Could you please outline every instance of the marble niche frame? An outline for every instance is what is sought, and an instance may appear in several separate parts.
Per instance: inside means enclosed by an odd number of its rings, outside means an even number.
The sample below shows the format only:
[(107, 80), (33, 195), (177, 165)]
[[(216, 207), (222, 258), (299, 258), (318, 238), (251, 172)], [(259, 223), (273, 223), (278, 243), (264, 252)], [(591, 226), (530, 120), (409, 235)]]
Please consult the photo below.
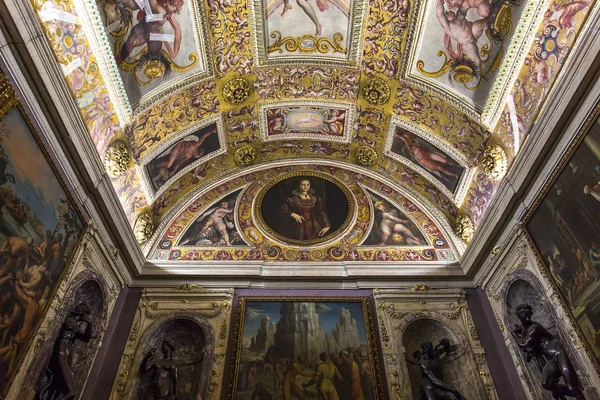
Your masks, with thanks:
[(228, 354), (225, 369), (227, 376), (226, 389), (223, 393), (222, 400), (232, 400), (236, 399), (240, 361), (243, 342), (244, 318), (247, 302), (300, 302), (347, 303), (362, 303), (368, 345), (371, 356), (371, 369), (373, 373), (373, 384), (375, 400), (388, 400), (387, 381), (383, 368), (383, 355), (381, 343), (378, 339), (378, 327), (373, 292), (369, 290), (285, 290), (274, 289), (270, 290), (240, 289), (235, 291), (232, 307), (231, 333), (228, 344)]

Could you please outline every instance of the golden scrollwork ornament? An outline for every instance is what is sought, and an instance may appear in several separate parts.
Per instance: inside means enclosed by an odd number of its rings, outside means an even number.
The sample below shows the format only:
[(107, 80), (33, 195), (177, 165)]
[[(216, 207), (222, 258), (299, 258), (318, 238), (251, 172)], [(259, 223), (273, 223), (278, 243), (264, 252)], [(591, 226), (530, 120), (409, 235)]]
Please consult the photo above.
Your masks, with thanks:
[(105, 168), (109, 176), (113, 178), (117, 178), (127, 171), (131, 160), (131, 157), (125, 142), (121, 140), (115, 140), (110, 143), (105, 152), (104, 157), (104, 162)]
[(491, 146), (487, 146), (482, 156), (481, 163), (483, 169), (487, 177), (493, 180), (501, 180), (506, 174), (508, 167), (508, 159), (503, 149), (498, 145), (493, 145)]
[(250, 95), (251, 90), (251, 86), (249, 82), (244, 79), (240, 78), (233, 78), (226, 82), (222, 90), (223, 97), (228, 103), (233, 104), (238, 104), (244, 102)]
[(252, 146), (244, 145), (237, 149), (234, 154), (234, 159), (238, 165), (248, 165), (252, 163), (256, 160), (257, 154), (256, 150)]
[(139, 214), (134, 224), (134, 233), (138, 243), (142, 244), (146, 242), (152, 235), (155, 227), (152, 216), (149, 212)]
[(474, 233), (474, 226), (473, 222), (469, 216), (465, 214), (462, 214), (457, 217), (455, 224), (455, 231), (459, 237), (467, 243), (468, 243), (472, 240)]
[(363, 96), (370, 104), (377, 105), (383, 105), (389, 100), (391, 91), (389, 86), (387, 82), (381, 78), (375, 77), (371, 77), (363, 86), (361, 92)]
[(355, 156), (357, 163), (363, 166), (370, 167), (376, 164), (378, 157), (376, 150), (369, 146), (359, 146), (356, 151)]

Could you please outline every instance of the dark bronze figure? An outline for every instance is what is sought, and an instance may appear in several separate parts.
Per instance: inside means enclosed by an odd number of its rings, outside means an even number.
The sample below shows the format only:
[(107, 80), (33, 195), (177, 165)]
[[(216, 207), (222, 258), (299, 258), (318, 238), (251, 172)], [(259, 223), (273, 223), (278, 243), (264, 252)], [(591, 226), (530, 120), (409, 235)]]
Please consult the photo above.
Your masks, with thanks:
[(87, 344), (92, 337), (92, 329), (91, 312), (89, 308), (86, 304), (82, 303), (75, 307), (74, 311), (70, 311), (61, 327), (53, 349), (46, 371), (48, 382), (37, 397), (40, 400), (73, 400), (76, 396), (76, 385), (72, 369), (72, 365), (75, 343), (77, 339)]
[(143, 358), (140, 368), (140, 372), (144, 373), (152, 370), (153, 372), (150, 382), (145, 391), (143, 396), (143, 400), (176, 400), (178, 396), (179, 366), (173, 359), (173, 353), (175, 350), (175, 344), (170, 339), (166, 338), (162, 341), (161, 350), (163, 355), (163, 359), (156, 359), (155, 356), (157, 349), (153, 348)]
[[(564, 400), (566, 396), (573, 397), (579, 400), (585, 400), (585, 396), (579, 386), (579, 381), (574, 368), (565, 349), (560, 342), (541, 325), (530, 319), (533, 313), (532, 308), (529, 304), (522, 304), (516, 307), (515, 315), (519, 318), (522, 326), (516, 325), (512, 333), (517, 344), (525, 354), (526, 359), (529, 363), (533, 358), (542, 374), (542, 386), (547, 390), (551, 391), (554, 399)], [(558, 382), (562, 376), (564, 384)]]
[(417, 351), (412, 355), (419, 363), (422, 372), (421, 387), (421, 398), (424, 400), (466, 400), (466, 398), (455, 388), (443, 382), (441, 370), (441, 365), (440, 356), (449, 351), (450, 344), (448, 339), (442, 339), (439, 344), (434, 347), (431, 342), (425, 341), (421, 343), (421, 347), (422, 351)]

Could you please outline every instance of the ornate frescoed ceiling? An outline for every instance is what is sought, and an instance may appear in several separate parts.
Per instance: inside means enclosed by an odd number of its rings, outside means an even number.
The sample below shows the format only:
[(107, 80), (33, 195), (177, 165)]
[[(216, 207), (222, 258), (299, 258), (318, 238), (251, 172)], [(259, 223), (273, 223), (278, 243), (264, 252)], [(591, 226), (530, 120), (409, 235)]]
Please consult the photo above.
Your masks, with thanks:
[[(455, 262), (461, 256), (507, 169), (514, 160), (593, 6), (593, 0), (373, 0), (369, 1), (157, 0), (31, 0), (48, 39), (123, 206), (148, 258), (156, 260), (403, 261)], [(331, 220), (323, 240), (299, 242), (280, 234), (264, 214), (281, 212), (284, 197), (297, 194), (303, 179), (309, 177), (312, 191), (326, 203), (336, 199), (332, 186), (347, 194), (345, 223), (336, 228)], [(264, 188), (276, 186), (281, 175), (290, 179), (278, 193), (278, 201), (262, 202)], [(338, 211), (325, 209), (330, 218)]]

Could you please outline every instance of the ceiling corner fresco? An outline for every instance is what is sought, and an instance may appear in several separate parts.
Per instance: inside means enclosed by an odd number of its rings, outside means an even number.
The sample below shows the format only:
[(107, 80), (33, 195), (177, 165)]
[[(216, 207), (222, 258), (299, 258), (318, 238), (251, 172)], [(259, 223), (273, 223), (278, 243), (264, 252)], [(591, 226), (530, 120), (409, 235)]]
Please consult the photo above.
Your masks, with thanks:
[[(143, 246), (150, 258), (158, 260), (201, 260), (360, 261), (459, 261), (465, 245), (451, 229), (457, 217), (466, 215), (477, 227), (499, 184), (480, 164), (487, 148), (498, 145), (508, 164), (515, 158), (591, 10), (593, 1), (542, 0), (377, 0), (363, 1), (311, 0), (303, 2), (243, 0), (31, 0), (101, 159), (109, 145), (120, 139), (128, 145), (132, 160), (126, 172), (110, 177), (131, 224), (143, 213), (157, 226), (154, 237)], [(300, 199), (313, 203), (313, 225), (300, 229), (303, 233), (281, 230), (269, 212), (277, 213), (293, 227), (303, 226), (289, 210)], [(303, 175), (313, 192), (299, 192)], [(332, 206), (348, 211), (343, 219)], [(277, 174), (289, 177), (275, 182)], [(263, 214), (258, 204), (267, 205)]]

